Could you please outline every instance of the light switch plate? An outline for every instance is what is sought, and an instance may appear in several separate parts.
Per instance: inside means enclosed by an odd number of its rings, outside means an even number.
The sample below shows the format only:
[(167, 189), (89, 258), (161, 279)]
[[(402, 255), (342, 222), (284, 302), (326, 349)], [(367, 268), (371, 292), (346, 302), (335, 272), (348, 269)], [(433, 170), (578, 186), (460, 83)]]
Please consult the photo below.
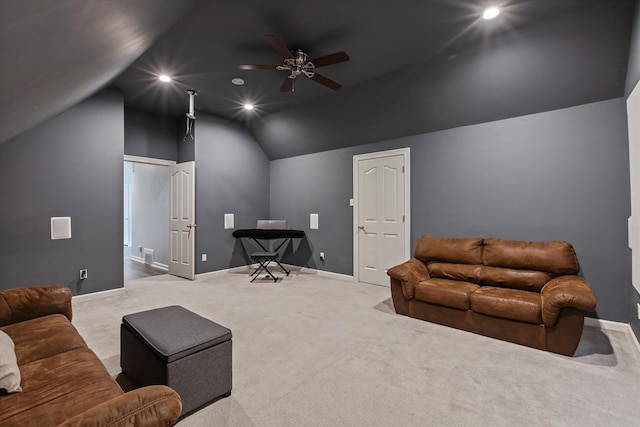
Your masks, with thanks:
[(310, 229), (318, 229), (319, 227), (319, 222), (318, 215), (317, 213), (314, 213), (310, 214)]

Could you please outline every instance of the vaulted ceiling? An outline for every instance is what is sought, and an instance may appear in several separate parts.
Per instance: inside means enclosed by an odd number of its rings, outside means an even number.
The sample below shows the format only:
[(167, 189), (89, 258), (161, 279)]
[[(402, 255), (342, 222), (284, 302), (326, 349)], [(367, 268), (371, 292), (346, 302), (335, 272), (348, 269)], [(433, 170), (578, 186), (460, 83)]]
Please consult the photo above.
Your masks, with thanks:
[[(493, 120), (623, 96), (635, 0), (401, 0), (391, 3), (384, 0), (334, 0), (312, 1), (272, 0), (18, 0), (0, 2), (0, 143), (52, 117), (99, 90), (111, 86), (123, 91), (126, 106), (172, 117), (184, 115), (188, 108), (187, 88), (197, 90), (196, 109), (247, 125), (271, 159)], [(240, 70), (237, 64), (279, 64), (283, 60), (264, 35), (277, 34), (290, 49), (303, 49), (311, 58), (346, 50), (351, 60), (318, 69), (323, 75), (344, 85), (337, 92), (300, 76), (292, 93), (278, 90), (288, 72), (275, 70)], [(501, 6), (502, 14), (490, 22), (480, 18), (483, 9), (491, 3)], [(156, 77), (164, 72), (174, 78), (170, 83), (159, 82)], [(251, 112), (241, 109), (244, 102), (253, 102), (257, 109)], [(236, 76), (245, 80), (243, 87), (231, 83)]]

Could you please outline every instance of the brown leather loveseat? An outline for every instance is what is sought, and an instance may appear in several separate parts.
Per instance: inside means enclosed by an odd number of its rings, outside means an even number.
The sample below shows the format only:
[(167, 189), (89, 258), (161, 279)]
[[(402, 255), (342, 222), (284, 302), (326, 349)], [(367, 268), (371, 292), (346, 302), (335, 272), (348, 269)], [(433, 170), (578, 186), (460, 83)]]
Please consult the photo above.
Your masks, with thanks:
[[(175, 423), (181, 412), (181, 399), (175, 391), (165, 386), (150, 386), (124, 393), (99, 359), (90, 349), (71, 323), (72, 312), (71, 291), (65, 286), (43, 286), (0, 291), (0, 323), (2, 354), (0, 360), (0, 381), (6, 385), (0, 392), (0, 425), (5, 426), (148, 426), (168, 426)], [(7, 390), (15, 391), (19, 385), (21, 391), (6, 394)], [(16, 364), (19, 371), (18, 375), (12, 370)], [(7, 349), (7, 343), (13, 348)]]
[(388, 270), (391, 281), (392, 300), (397, 313), (499, 339), (565, 355), (572, 356), (578, 346), (584, 326), (584, 313), (595, 310), (596, 302), (590, 286), (583, 278), (576, 275), (580, 269), (577, 257), (571, 244), (564, 241), (540, 242), (529, 242), (488, 238), (452, 238), (421, 236), (417, 241), (412, 259)]

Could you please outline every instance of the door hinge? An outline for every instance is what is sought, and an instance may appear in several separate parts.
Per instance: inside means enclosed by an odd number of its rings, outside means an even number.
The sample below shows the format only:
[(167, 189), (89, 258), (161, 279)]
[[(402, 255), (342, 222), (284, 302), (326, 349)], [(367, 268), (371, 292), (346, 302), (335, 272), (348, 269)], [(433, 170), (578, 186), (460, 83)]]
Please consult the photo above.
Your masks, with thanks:
[(403, 215), (402, 217), (402, 221), (404, 224), (405, 220), (405, 215)]
[(405, 167), (403, 164), (402, 169), (402, 173), (405, 173)]

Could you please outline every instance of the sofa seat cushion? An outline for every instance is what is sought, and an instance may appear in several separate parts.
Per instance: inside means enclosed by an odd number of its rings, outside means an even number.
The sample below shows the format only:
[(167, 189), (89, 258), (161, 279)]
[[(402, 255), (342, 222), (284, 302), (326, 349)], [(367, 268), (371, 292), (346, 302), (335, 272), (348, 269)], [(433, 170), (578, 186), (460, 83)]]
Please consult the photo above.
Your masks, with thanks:
[(86, 343), (74, 327), (64, 315), (54, 314), (5, 326), (1, 328), (14, 341), (17, 361), (19, 366), (25, 364), (49, 357), (53, 355), (80, 348), (87, 347)]
[[(56, 425), (71, 417), (112, 398), (123, 394), (123, 392), (94, 353), (89, 348), (81, 348), (61, 353), (20, 366), (23, 392), (0, 397), (0, 425), (32, 425), (37, 426)], [(56, 337), (51, 337), (52, 344), (56, 341)]]
[(475, 312), (491, 316), (535, 324), (542, 324), (541, 305), (541, 296), (539, 293), (513, 289), (485, 286), (474, 292), (470, 297), (470, 309)]
[(480, 280), (478, 283), (484, 286), (490, 286), (517, 289), (534, 292), (540, 292), (544, 285), (552, 279), (554, 275), (543, 271), (525, 270), (496, 267), (486, 266), (479, 266), (480, 274)]
[(415, 289), (414, 299), (425, 302), (463, 310), (468, 310), (470, 306), (470, 295), (481, 287), (473, 283), (463, 281), (435, 278), (430, 279), (419, 282)]

